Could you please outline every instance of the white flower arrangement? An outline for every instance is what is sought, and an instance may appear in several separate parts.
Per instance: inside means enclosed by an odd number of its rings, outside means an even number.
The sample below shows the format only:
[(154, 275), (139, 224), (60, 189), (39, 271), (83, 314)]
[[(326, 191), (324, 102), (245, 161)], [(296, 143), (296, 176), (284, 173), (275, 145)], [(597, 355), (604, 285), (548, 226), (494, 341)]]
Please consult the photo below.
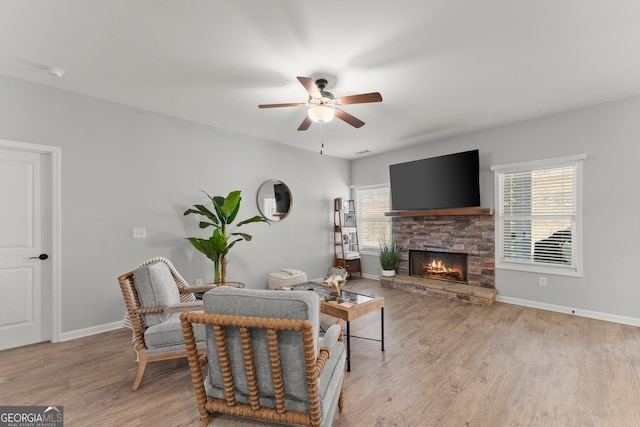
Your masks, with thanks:
[(347, 280), (342, 277), (343, 276), (335, 275), (330, 275), (324, 282), (328, 284), (332, 291), (339, 291), (346, 282)]

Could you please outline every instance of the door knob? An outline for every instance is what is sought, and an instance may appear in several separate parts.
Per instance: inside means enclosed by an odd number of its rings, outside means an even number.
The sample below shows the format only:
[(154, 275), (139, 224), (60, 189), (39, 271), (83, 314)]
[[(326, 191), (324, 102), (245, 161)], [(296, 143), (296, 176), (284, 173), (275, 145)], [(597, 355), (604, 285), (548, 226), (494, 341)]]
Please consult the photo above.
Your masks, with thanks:
[(44, 260), (48, 259), (48, 255), (46, 254), (41, 254), (37, 257), (31, 257), (28, 259), (37, 259)]

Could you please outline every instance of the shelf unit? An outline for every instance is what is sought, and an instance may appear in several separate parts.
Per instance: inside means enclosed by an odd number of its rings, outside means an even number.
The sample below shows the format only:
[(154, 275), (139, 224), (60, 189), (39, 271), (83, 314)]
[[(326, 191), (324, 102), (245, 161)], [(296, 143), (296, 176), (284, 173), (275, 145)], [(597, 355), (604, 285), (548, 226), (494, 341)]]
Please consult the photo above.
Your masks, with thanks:
[(350, 277), (355, 273), (362, 277), (361, 263), (360, 259), (355, 206), (354, 200), (343, 200), (341, 197), (334, 199), (334, 266), (339, 267), (344, 267), (347, 271)]

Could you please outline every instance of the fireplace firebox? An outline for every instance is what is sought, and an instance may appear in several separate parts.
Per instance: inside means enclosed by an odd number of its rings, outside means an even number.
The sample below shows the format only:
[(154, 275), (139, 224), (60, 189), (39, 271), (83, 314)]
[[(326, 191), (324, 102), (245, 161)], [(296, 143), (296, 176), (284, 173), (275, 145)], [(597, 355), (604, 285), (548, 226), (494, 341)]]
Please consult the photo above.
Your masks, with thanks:
[(463, 253), (442, 252), (426, 250), (409, 250), (409, 274), (413, 276), (452, 281), (467, 284), (467, 254)]

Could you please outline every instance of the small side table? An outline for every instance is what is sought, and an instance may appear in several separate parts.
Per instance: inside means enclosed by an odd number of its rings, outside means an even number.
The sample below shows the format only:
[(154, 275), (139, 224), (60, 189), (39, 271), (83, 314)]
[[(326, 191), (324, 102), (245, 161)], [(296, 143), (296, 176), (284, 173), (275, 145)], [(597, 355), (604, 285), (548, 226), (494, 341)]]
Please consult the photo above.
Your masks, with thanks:
[[(228, 286), (238, 288), (245, 288), (245, 284), (241, 282), (231, 282), (227, 281), (227, 282), (217, 284), (219, 288), (219, 286)], [(196, 300), (202, 300), (204, 293), (205, 292), (199, 292), (195, 293)], [(206, 285), (216, 285), (216, 283), (210, 283)]]

